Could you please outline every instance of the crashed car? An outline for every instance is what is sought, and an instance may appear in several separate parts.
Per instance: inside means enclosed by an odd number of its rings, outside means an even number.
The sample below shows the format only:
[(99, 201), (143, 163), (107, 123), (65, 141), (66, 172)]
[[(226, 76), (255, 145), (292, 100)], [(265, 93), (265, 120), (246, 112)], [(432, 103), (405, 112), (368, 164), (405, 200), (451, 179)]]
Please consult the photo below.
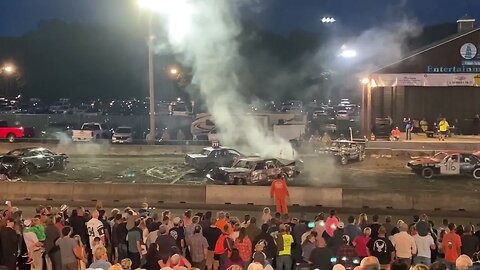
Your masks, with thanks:
[(239, 152), (231, 148), (225, 147), (208, 147), (203, 149), (200, 153), (190, 153), (185, 156), (185, 163), (186, 165), (194, 168), (199, 171), (208, 171), (214, 168), (221, 167), (225, 167), (232, 166), (237, 159), (242, 156)]
[(4, 174), (10, 177), (20, 175), (31, 175), (38, 172), (43, 172), (66, 169), (68, 162), (68, 156), (64, 154), (57, 154), (45, 148), (38, 147), (36, 148), (29, 148), (15, 149), (0, 157), (0, 173)]
[(241, 158), (231, 167), (221, 167), (213, 169), (206, 175), (208, 181), (217, 184), (225, 184), (242, 185), (253, 184), (257, 185), (268, 184), (279, 175), (284, 175), (291, 178), (297, 175), (301, 172), (301, 166), (302, 162), (299, 160), (293, 161), (274, 158), (247, 157), (245, 158)]
[(473, 153), (456, 153), (440, 152), (432, 157), (427, 156), (413, 160), (407, 163), (407, 167), (411, 169), (416, 174), (425, 179), (431, 179), (435, 176), (444, 175), (460, 175), (473, 176), (475, 179), (480, 180), (480, 161), (479, 152)]
[(342, 139), (338, 139), (333, 141), (332, 141), (331, 145), (323, 148), (318, 149), (314, 152), (321, 155), (328, 155), (333, 157), (339, 161), (341, 165), (346, 165), (351, 161), (356, 160), (361, 161), (365, 159), (365, 142), (361, 142)]

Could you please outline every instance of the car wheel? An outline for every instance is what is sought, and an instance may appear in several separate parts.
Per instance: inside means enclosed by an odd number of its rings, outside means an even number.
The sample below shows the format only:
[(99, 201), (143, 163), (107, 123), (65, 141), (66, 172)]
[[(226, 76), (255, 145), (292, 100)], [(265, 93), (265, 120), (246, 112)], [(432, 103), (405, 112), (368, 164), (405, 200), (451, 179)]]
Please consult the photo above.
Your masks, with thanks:
[(480, 180), (480, 168), (476, 168), (473, 172), (472, 174), (473, 176), (476, 180)]
[(359, 161), (363, 161), (365, 159), (365, 155), (364, 154), (360, 154), (358, 158)]
[(32, 164), (28, 164), (26, 165), (22, 168), (20, 172), (22, 176), (23, 175), (29, 176), (34, 174), (35, 169), (33, 165)]
[(11, 133), (10, 132), (7, 136), (7, 138), (8, 142), (12, 143), (15, 142), (16, 138), (15, 134)]
[(235, 178), (233, 182), (233, 185), (239, 185), (240, 183), (240, 179), (236, 178)]
[(209, 163), (205, 166), (204, 170), (205, 172), (209, 172), (217, 167), (219, 167), (214, 163)]
[(100, 135), (97, 134), (96, 137), (97, 141), (98, 140), (100, 139)]
[(246, 179), (242, 179), (241, 182), (242, 185), (247, 185), (247, 183)]
[(342, 165), (347, 165), (348, 163), (348, 158), (346, 156), (342, 156), (340, 161)]
[(429, 167), (426, 167), (421, 170), (421, 174), (422, 178), (427, 179), (432, 179), (434, 175), (434, 173), (433, 169)]

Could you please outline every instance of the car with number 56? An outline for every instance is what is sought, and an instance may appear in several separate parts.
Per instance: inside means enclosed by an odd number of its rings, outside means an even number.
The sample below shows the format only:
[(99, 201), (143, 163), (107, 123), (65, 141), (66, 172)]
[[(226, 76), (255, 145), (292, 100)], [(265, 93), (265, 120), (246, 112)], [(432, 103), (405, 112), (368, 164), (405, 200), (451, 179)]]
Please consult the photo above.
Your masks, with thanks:
[(42, 147), (38, 147), (34, 148), (27, 148), (15, 149), (0, 157), (0, 172), (9, 176), (26, 175), (31, 175), (40, 172), (45, 172), (59, 170), (63, 170), (67, 168), (68, 160), (68, 156), (64, 154), (59, 154)]
[(440, 152), (431, 157), (429, 156), (416, 159), (407, 163), (407, 167), (411, 169), (416, 174), (425, 179), (431, 179), (436, 176), (445, 175), (461, 175), (470, 176), (477, 180), (480, 180), (480, 152), (471, 153), (451, 152)]

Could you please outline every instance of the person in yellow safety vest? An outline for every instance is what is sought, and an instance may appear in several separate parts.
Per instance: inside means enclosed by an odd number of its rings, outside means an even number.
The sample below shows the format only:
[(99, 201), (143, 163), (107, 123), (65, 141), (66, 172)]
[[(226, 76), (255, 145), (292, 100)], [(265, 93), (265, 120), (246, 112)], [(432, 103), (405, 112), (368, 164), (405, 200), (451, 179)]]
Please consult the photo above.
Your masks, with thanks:
[(443, 119), (439, 122), (439, 131), (440, 133), (439, 140), (444, 141), (450, 126), (449, 125), (449, 124), (445, 118), (441, 118)]

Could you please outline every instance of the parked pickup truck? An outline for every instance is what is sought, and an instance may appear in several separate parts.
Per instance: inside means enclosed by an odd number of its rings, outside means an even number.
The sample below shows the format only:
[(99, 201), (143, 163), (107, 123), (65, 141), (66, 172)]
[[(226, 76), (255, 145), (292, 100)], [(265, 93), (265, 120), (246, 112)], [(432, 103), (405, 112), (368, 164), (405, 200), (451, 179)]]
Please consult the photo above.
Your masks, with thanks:
[(31, 127), (9, 127), (7, 121), (1, 120), (0, 121), (0, 138), (6, 138), (9, 142), (13, 143), (18, 138), (30, 138), (34, 137), (34, 129)]
[(93, 141), (101, 139), (106, 139), (110, 140), (112, 136), (111, 131), (104, 126), (103, 124), (97, 123), (84, 123), (81, 128), (80, 130), (73, 130), (72, 136), (72, 140), (78, 142), (86, 142)]

